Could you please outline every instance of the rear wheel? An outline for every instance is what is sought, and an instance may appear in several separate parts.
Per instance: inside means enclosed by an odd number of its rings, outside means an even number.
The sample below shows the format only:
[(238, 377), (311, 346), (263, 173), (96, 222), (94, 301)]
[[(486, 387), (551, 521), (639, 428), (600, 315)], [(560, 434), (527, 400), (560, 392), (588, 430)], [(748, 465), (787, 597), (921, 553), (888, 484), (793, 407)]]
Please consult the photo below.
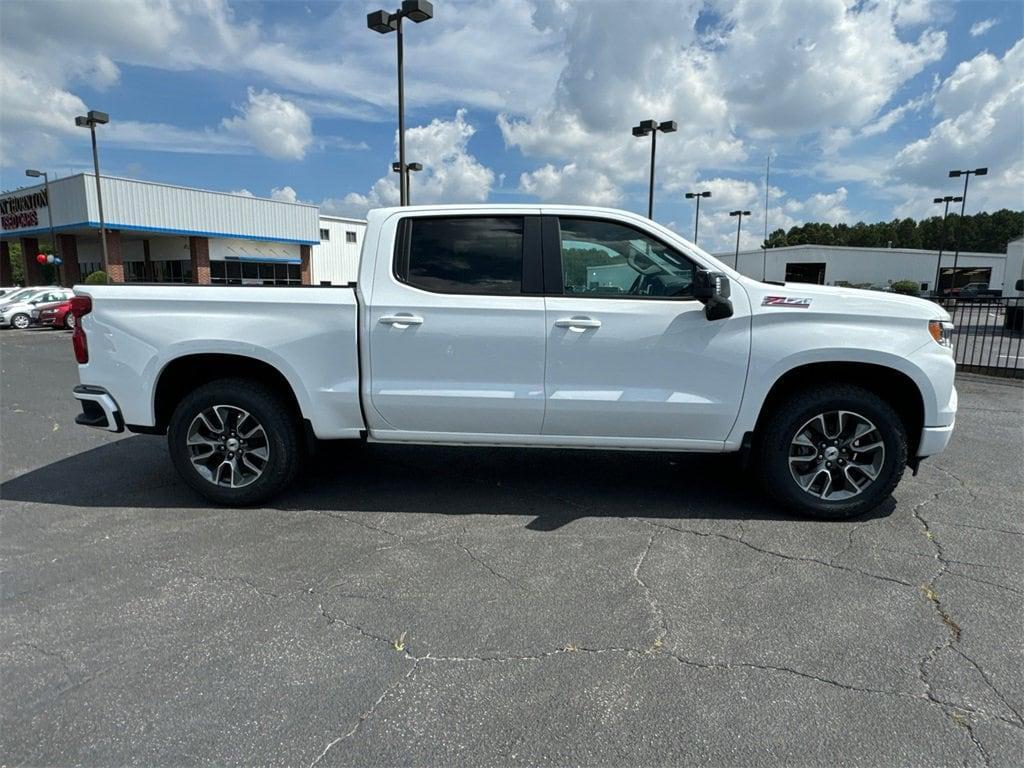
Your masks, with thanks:
[(271, 389), (257, 382), (241, 379), (223, 379), (206, 384), (187, 395), (179, 404), (172, 415), (168, 430), (169, 450), (177, 471), (190, 486), (212, 501), (231, 506), (248, 506), (264, 501), (284, 489), (296, 475), (301, 454), (297, 421), (288, 405)]
[(759, 436), (759, 471), (763, 484), (779, 502), (799, 512), (820, 518), (839, 519), (860, 515), (876, 507), (890, 495), (901, 478), (907, 459), (907, 438), (902, 420), (887, 402), (870, 390), (848, 385), (829, 385), (796, 394), (782, 404), (767, 420)]
[(15, 314), (11, 319), (11, 326), (19, 330), (28, 328), (30, 324), (30, 319), (28, 315), (23, 313)]

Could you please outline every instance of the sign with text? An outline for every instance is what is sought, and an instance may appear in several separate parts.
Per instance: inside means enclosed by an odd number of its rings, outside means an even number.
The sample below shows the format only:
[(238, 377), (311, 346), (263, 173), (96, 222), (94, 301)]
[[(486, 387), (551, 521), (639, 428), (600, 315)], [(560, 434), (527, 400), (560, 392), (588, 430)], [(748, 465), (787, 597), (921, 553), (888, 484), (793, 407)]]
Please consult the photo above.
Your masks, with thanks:
[(3, 230), (9, 230), (35, 227), (39, 225), (39, 209), (49, 206), (45, 190), (0, 199), (0, 224)]

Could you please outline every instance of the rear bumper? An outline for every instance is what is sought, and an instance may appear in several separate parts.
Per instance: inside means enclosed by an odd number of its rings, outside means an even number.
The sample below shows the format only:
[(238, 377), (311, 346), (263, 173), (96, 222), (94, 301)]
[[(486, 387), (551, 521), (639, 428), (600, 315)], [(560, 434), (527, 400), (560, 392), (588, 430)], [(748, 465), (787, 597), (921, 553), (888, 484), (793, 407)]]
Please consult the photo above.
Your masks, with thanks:
[(950, 425), (939, 427), (923, 427), (920, 439), (917, 454), (918, 458), (922, 458), (938, 454), (945, 450), (951, 438), (955, 424), (948, 424)]
[(102, 429), (117, 433), (124, 431), (124, 421), (117, 404), (109, 394), (100, 387), (84, 385), (74, 387), (73, 394), (81, 403), (83, 412), (77, 416), (75, 420), (76, 424)]

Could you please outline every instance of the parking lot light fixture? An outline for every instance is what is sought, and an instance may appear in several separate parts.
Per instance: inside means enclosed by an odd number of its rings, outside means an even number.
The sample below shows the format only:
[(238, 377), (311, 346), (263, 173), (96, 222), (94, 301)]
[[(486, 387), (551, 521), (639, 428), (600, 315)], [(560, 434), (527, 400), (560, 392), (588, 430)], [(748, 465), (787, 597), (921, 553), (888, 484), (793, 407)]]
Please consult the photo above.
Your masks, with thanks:
[(396, 31), (398, 103), (399, 165), (400, 204), (404, 206), (408, 204), (408, 169), (405, 156), (404, 79), (404, 51), (402, 21), (405, 17), (418, 24), (433, 18), (433, 5), (427, 0), (404, 0), (400, 8), (390, 13), (384, 10), (378, 10), (367, 14), (367, 26), (370, 30), (383, 34)]
[(944, 248), (946, 233), (946, 221), (948, 214), (950, 202), (960, 202), (963, 200), (962, 196), (952, 196), (948, 195), (943, 197), (937, 197), (932, 200), (936, 204), (944, 204), (944, 211), (942, 221), (940, 237), (940, 243), (934, 287), (935, 294), (939, 295), (939, 287), (941, 271), (941, 264)]
[(729, 212), (730, 217), (737, 217), (737, 230), (736, 247), (734, 265), (734, 269), (738, 270), (738, 257), (740, 245), (740, 240), (741, 224), (743, 216), (750, 216), (752, 211), (746, 210), (737, 210)]
[[(44, 185), (48, 223), (48, 227), (50, 236), (50, 247), (55, 256), (60, 256), (54, 230), (52, 216), (52, 209), (48, 179), (48, 173), (33, 169), (27, 169), (25, 172), (27, 177), (36, 178), (42, 177), (44, 180)], [(60, 268), (56, 267), (59, 273)]]
[(696, 246), (698, 234), (699, 222), (700, 202), (701, 198), (709, 198), (713, 195), (710, 190), (705, 190), (700, 192), (688, 192), (684, 194), (685, 199), (696, 199), (695, 225), (693, 242)]
[(956, 287), (958, 259), (961, 242), (961, 232), (963, 223), (969, 179), (971, 175), (980, 176), (984, 176), (988, 174), (988, 167), (980, 167), (975, 169), (961, 170), (953, 170), (949, 171), (949, 177), (952, 178), (964, 177), (964, 190), (960, 199), (961, 205), (960, 219), (957, 224), (956, 243), (954, 259), (951, 289)]
[(97, 199), (100, 227), (100, 234), (103, 270), (109, 277), (108, 251), (102, 199), (96, 132), (96, 126), (109, 123), (109, 114), (95, 110), (91, 110), (84, 116), (76, 116), (75, 121), (76, 126), (89, 128), (91, 134), (92, 148)]
[(656, 149), (656, 137), (658, 132), (669, 133), (677, 131), (677, 121), (664, 121), (660, 122), (650, 119), (641, 121), (637, 126), (633, 126), (631, 130), (633, 136), (639, 138), (651, 135), (651, 155), (649, 181), (649, 194), (648, 217), (653, 219), (653, 207)]
[[(423, 170), (423, 164), (416, 162), (406, 164), (406, 176), (410, 172), (418, 172)], [(411, 177), (408, 177), (406, 182), (407, 184), (407, 204), (411, 206)], [(401, 163), (397, 161), (392, 163), (392, 172), (401, 173)]]

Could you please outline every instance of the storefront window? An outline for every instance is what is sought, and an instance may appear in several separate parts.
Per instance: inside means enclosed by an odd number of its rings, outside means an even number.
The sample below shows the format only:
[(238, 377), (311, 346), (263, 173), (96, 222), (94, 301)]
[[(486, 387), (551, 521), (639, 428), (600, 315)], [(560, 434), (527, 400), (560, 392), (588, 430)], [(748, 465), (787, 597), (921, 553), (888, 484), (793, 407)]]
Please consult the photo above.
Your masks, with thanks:
[(300, 265), (276, 262), (264, 262), (229, 260), (210, 261), (211, 283), (216, 284), (273, 285), (301, 285)]

